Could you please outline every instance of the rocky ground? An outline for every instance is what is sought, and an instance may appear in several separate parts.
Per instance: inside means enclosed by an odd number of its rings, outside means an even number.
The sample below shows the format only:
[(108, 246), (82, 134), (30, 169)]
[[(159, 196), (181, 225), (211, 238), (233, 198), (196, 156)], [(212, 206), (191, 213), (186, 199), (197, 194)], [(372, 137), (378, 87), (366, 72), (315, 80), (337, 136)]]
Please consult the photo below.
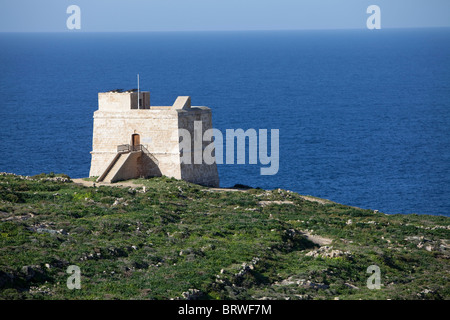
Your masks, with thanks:
[[(377, 211), (360, 209), (280, 189), (268, 190), (245, 188), (213, 189), (167, 178), (140, 179), (111, 186), (80, 179), (73, 181), (65, 175), (41, 175), (29, 177), (0, 173), (0, 298), (7, 299), (279, 299), (287, 300), (330, 299), (450, 299), (449, 260), (450, 223), (448, 217), (421, 215), (386, 215)], [(68, 289), (68, 266), (77, 266), (80, 271), (81, 289)], [(368, 289), (367, 282), (372, 273), (367, 272), (369, 266), (378, 266), (380, 271), (380, 289)]]

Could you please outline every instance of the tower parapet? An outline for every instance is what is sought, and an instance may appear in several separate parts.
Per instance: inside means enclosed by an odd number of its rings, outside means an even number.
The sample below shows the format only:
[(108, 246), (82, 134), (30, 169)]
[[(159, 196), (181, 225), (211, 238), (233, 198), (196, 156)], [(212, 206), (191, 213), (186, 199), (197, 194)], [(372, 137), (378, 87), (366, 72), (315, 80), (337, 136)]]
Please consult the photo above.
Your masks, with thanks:
[[(123, 112), (134, 109), (150, 109), (150, 92), (137, 92), (137, 90), (121, 91), (120, 89), (107, 92), (103, 92), (98, 94), (98, 100), (99, 110), (104, 111)], [(137, 99), (139, 94), (139, 100)]]

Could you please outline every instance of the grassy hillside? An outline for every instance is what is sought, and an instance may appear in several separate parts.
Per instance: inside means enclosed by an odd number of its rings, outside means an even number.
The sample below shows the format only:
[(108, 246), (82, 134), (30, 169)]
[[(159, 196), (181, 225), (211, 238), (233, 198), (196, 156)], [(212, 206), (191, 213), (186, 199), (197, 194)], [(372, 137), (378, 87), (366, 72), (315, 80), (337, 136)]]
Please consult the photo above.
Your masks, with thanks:
[[(50, 174), (31, 177), (0, 174), (0, 298), (7, 299), (315, 299), (450, 299), (449, 272), (450, 219), (442, 216), (408, 215), (390, 215), (337, 204), (279, 189), (271, 191), (252, 189), (241, 191), (220, 191), (168, 178), (136, 180), (136, 187), (84, 186), (73, 183), (67, 176)], [(65, 271), (70, 264), (81, 268), (81, 290), (69, 290), (66, 285), (69, 275)], [(369, 265), (378, 265), (381, 271), (381, 289), (369, 290), (366, 285)]]

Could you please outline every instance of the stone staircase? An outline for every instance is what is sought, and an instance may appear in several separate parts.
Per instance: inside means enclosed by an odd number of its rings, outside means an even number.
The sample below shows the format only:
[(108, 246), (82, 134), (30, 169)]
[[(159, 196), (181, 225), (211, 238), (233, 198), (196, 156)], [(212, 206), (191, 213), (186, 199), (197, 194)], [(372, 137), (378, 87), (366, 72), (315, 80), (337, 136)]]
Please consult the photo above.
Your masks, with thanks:
[(119, 171), (130, 156), (133, 153), (130, 152), (126, 153), (117, 153), (113, 160), (112, 160), (110, 164), (105, 171), (97, 180), (97, 182), (106, 182), (110, 183), (115, 181), (115, 179), (114, 179)]
[(119, 145), (117, 148), (117, 153), (106, 169), (103, 173), (97, 180), (97, 182), (101, 182), (110, 183), (122, 180), (137, 178), (140, 176), (139, 164), (138, 163), (141, 156), (144, 155), (150, 159), (156, 167), (159, 163), (153, 154), (150, 153), (144, 145), (130, 145), (126, 144), (124, 145)]

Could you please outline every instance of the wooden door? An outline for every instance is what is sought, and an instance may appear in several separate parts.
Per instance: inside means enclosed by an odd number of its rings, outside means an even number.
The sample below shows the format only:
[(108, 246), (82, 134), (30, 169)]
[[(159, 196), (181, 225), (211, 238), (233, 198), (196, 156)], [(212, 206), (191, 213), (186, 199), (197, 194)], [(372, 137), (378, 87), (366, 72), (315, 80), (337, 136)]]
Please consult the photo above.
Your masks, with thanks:
[(132, 137), (132, 144), (133, 146), (137, 146), (140, 145), (140, 138), (139, 134), (133, 134)]

